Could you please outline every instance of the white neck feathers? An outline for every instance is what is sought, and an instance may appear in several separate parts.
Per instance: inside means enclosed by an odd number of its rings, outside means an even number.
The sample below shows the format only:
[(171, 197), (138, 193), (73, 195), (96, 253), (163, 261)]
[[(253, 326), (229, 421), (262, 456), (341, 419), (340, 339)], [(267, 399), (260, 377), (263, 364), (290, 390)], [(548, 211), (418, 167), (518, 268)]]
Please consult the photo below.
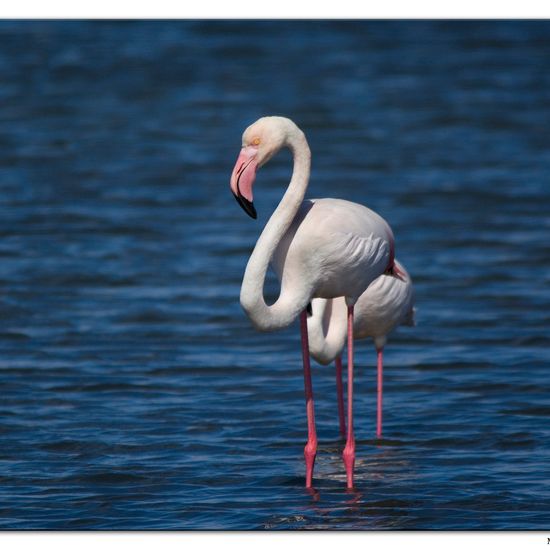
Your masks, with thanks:
[(287, 189), (282, 199), (270, 218), (257, 242), (248, 262), (241, 287), (240, 302), (257, 330), (267, 331), (279, 329), (289, 325), (305, 308), (311, 299), (311, 295), (295, 295), (291, 289), (281, 293), (275, 303), (270, 306), (266, 304), (263, 292), (267, 270), (274, 253), (282, 238), (290, 226), (304, 198), (309, 180), (311, 156), (310, 150), (304, 134), (293, 124), (288, 128), (286, 141), (284, 145), (288, 146), (293, 154), (294, 164), (292, 176)]

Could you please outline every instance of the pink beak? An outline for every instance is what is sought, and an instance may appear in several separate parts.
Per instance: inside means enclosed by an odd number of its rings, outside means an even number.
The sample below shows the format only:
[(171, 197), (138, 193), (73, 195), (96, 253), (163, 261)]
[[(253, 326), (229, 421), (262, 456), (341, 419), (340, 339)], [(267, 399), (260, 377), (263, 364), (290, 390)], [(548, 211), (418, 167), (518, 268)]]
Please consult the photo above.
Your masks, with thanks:
[(237, 201), (249, 216), (255, 219), (258, 217), (253, 203), (253, 196), (252, 189), (255, 178), (258, 165), (256, 157), (258, 151), (257, 147), (252, 146), (248, 146), (242, 148), (231, 176), (230, 185), (232, 191)]

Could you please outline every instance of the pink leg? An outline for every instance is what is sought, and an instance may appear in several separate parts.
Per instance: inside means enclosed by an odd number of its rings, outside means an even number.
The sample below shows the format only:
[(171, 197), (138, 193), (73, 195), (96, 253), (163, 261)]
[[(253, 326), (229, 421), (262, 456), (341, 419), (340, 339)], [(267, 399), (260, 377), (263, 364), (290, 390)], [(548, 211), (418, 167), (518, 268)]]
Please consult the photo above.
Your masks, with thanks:
[(339, 424), (340, 434), (342, 438), (346, 438), (346, 432), (344, 412), (343, 383), (342, 385), (342, 360), (340, 355), (335, 360), (336, 372), (336, 376), (337, 398), (338, 406)]
[(348, 306), (348, 412), (347, 441), (343, 453), (343, 458), (346, 469), (347, 479), (347, 488), (353, 488), (353, 479), (355, 456), (355, 442), (353, 426), (353, 306)]
[(383, 347), (377, 349), (377, 438), (382, 438), (382, 420), (383, 398)]
[(304, 378), (306, 405), (308, 432), (308, 440), (304, 450), (306, 466), (306, 488), (312, 488), (312, 479), (317, 447), (317, 440), (314, 413), (314, 405), (311, 375), (307, 326), (307, 313), (305, 310), (300, 316), (300, 322), (302, 345), (302, 351), (304, 374)]

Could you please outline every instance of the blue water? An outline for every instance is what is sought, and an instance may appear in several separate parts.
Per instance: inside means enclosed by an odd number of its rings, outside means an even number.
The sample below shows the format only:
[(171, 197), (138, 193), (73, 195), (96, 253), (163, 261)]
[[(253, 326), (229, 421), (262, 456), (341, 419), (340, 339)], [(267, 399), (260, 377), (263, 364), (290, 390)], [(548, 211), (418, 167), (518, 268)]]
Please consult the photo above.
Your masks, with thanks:
[[(548, 529), (550, 525), (550, 130), (550, 22), (366, 22), (210, 21), (109, 22), (4, 21), (0, 25), (0, 528), (9, 529)], [(291, 116), (306, 131), (314, 157), (309, 196), (339, 197), (366, 204), (388, 219), (396, 236), (397, 255), (414, 278), (417, 300), (417, 327), (397, 330), (386, 349), (385, 438), (375, 441), (375, 354), (370, 342), (358, 343), (355, 398), (357, 450), (356, 491), (346, 492), (338, 430), (333, 367), (313, 368), (319, 443), (313, 495), (303, 488), (306, 426), (298, 326), (267, 335), (255, 332), (238, 304), (239, 289), (246, 262), (264, 223), (280, 198), (291, 173), (291, 155), (283, 152), (259, 173), (255, 191), (259, 220), (248, 219), (231, 196), (228, 184), (244, 127), (266, 113)], [(274, 299), (278, 286), (271, 276), (265, 294)]]

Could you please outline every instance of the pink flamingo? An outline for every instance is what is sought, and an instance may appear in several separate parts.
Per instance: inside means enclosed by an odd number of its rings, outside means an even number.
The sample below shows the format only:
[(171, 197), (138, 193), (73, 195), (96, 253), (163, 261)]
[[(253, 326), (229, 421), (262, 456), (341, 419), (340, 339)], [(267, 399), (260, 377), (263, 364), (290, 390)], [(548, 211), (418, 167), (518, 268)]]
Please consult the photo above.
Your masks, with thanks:
[[(348, 408), (347, 439), (343, 454), (348, 487), (353, 487), (353, 473), (355, 457), (352, 398), (353, 380), (353, 326), (354, 304), (372, 281), (385, 272), (397, 273), (394, 264), (394, 238), (389, 225), (377, 214), (364, 206), (343, 200), (329, 199), (303, 200), (309, 181), (311, 153), (304, 134), (291, 120), (281, 117), (262, 117), (243, 132), (241, 151), (230, 179), (231, 190), (241, 206), (251, 217), (256, 218), (252, 190), (257, 170), (283, 147), (288, 147), (293, 155), (293, 173), (285, 193), (263, 230), (249, 259), (244, 275), (240, 296), (241, 305), (256, 328), (262, 331), (270, 331), (289, 326), (299, 315), (301, 332), (308, 433), (308, 439), (304, 452), (306, 467), (306, 487), (311, 487), (317, 446), (308, 341), (306, 308), (313, 298), (327, 298), (344, 297), (347, 309), (348, 367)], [(273, 305), (266, 305), (263, 293), (266, 272), (271, 262), (281, 282), (280, 295)]]
[[(395, 266), (400, 273), (399, 277), (387, 274), (383, 274), (373, 281), (358, 299), (354, 308), (354, 339), (372, 338), (377, 352), (377, 424), (376, 434), (379, 439), (382, 435), (383, 371), (383, 350), (389, 333), (399, 325), (414, 326), (414, 293), (411, 278), (403, 266), (396, 259)], [(321, 364), (328, 364), (335, 360), (340, 433), (345, 436), (344, 402), (342, 387), (342, 365), (341, 354), (346, 342), (346, 307), (344, 298), (340, 297), (329, 300), (315, 297), (311, 304), (311, 313), (307, 320), (308, 328), (309, 350), (312, 357)]]

